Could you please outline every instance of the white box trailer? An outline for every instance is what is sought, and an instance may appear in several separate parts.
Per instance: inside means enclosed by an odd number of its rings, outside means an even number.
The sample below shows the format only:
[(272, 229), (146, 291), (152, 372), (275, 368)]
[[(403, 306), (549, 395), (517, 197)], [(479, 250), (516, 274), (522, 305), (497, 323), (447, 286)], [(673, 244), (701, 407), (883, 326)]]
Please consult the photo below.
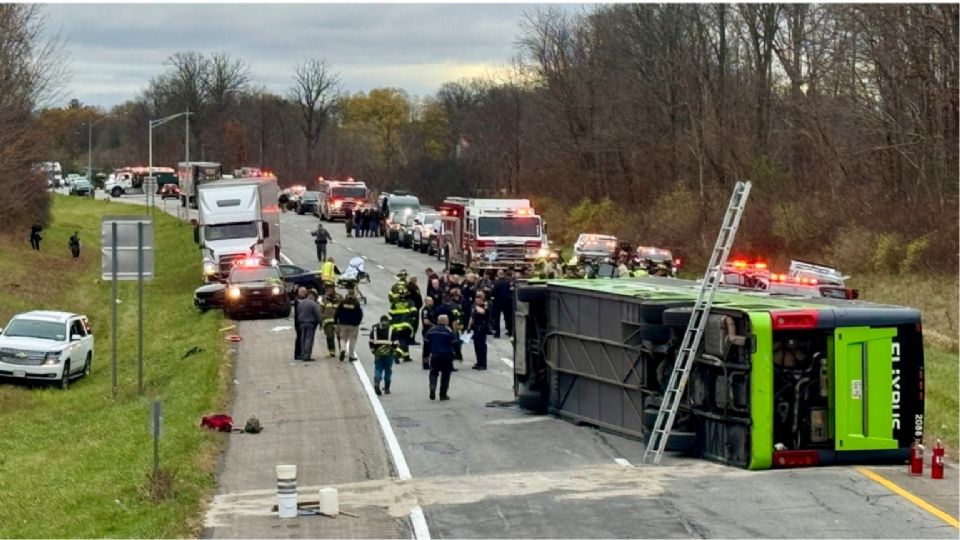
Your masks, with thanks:
[(203, 254), (203, 274), (207, 281), (224, 280), (238, 260), (250, 257), (279, 260), (281, 247), (280, 212), (278, 203), (279, 189), (276, 178), (264, 177), (246, 179), (224, 180), (199, 185), (198, 192), (199, 225), (195, 237)]
[(222, 164), (214, 162), (180, 162), (178, 165), (178, 176), (179, 186), (181, 194), (180, 198), (182, 207), (197, 208), (198, 186), (223, 179)]

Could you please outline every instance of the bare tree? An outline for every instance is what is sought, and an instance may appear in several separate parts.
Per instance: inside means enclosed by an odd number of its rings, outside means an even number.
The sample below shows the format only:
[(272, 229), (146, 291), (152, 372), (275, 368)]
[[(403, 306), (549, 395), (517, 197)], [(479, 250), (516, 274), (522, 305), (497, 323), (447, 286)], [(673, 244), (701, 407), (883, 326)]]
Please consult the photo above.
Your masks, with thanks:
[(332, 72), (324, 59), (309, 59), (295, 67), (294, 86), (289, 90), (291, 101), (297, 104), (299, 111), (301, 133), (303, 134), (305, 146), (305, 173), (312, 174), (314, 165), (313, 160), (314, 151), (320, 135), (338, 95), (340, 90), (340, 79), (339, 74)]
[(0, 230), (11, 230), (17, 224), (22, 228), (24, 220), (46, 221), (49, 202), (46, 192), (46, 178), (39, 176), (33, 166), (40, 161), (47, 161), (39, 124), (32, 112), (38, 106), (58, 95), (64, 72), (62, 46), (59, 37), (44, 39), (45, 19), (39, 6), (20, 4), (0, 4)]

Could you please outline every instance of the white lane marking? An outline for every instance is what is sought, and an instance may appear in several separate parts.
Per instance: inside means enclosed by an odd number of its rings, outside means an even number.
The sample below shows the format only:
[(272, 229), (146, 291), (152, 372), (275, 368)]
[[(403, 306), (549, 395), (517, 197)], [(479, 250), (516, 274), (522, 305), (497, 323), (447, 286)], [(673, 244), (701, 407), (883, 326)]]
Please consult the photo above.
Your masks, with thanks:
[(368, 258), (367, 256), (363, 255), (361, 255), (361, 258), (365, 260), (369, 259)]
[(413, 525), (414, 533), (414, 538), (418, 540), (430, 540), (430, 534), (423, 511), (421, 506), (417, 505), (410, 511), (410, 518)]
[(348, 246), (348, 247), (345, 248), (349, 251), (354, 251), (353, 248), (352, 248)]
[(501, 360), (511, 368), (515, 367), (514, 366), (514, 363), (512, 359), (504, 357), (501, 357)]
[(627, 460), (623, 458), (615, 458), (614, 461), (619, 465), (624, 468), (633, 468), (633, 465)]
[(400, 480), (408, 480), (412, 478), (410, 471), (398, 441), (381, 403), (374, 393), (372, 384), (369, 379), (363, 367), (361, 362), (352, 362), (359, 377), (376, 416), (379, 424), (384, 434), (391, 457), (395, 465)]
[(376, 265), (379, 269), (383, 270), (384, 268), (385, 267), (379, 264)]
[(289, 264), (294, 265), (295, 263), (287, 256), (282, 252), (281, 253), (281, 259), (287, 264)]
[[(397, 472), (399, 480), (408, 480), (412, 478), (409, 468), (401, 448), (380, 400), (376, 397), (371, 383), (360, 361), (352, 362), (367, 396), (371, 404), (385, 439)], [(430, 540), (430, 534), (422, 508), (418, 503), (410, 512), (410, 517), (414, 531), (414, 539), (419, 540)]]

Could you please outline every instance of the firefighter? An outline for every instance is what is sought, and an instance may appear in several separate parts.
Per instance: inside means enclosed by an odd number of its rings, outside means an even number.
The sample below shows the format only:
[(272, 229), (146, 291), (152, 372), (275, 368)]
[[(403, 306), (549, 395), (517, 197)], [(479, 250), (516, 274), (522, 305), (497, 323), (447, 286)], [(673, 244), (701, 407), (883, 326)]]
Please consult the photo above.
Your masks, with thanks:
[[(417, 276), (410, 276), (407, 281), (406, 285), (407, 291), (407, 297), (412, 303), (418, 314), (424, 302), (417, 280)], [(419, 328), (420, 318), (416, 317), (412, 320), (413, 326), (413, 332), (411, 340), (411, 345), (419, 345), (415, 338)]]
[(333, 283), (325, 284), (325, 292), (320, 304), (322, 315), (322, 323), (328, 351), (328, 356), (332, 358), (336, 356), (336, 344), (335, 339), (338, 335), (336, 320), (336, 312), (342, 300), (341, 296), (337, 294)]
[(384, 382), (383, 394), (391, 394), (390, 390), (392, 375), (392, 367), (395, 360), (397, 344), (392, 332), (389, 315), (382, 315), (378, 324), (373, 326), (370, 333), (369, 345), (374, 354), (375, 361), (374, 374), (374, 390), (377, 395), (381, 395), (380, 382)]
[[(412, 319), (418, 316), (416, 309), (408, 298), (408, 292), (404, 281), (398, 281), (391, 290), (390, 295), (391, 306), (390, 311), (391, 323), (390, 327), (394, 337), (400, 346), (396, 358), (396, 363), (412, 361), (409, 354), (409, 346), (413, 336), (413, 328)], [(403, 271), (404, 279), (407, 275)]]
[(391, 305), (395, 301), (405, 296), (407, 289), (406, 287), (408, 274), (405, 269), (397, 273), (396, 276), (397, 281), (393, 285), (388, 295)]

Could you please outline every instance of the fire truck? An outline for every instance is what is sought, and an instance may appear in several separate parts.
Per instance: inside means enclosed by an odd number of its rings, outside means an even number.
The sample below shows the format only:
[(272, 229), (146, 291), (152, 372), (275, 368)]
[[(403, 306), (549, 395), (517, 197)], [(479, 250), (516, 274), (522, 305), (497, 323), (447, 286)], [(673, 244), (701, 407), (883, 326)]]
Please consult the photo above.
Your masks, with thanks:
[(364, 182), (354, 180), (352, 177), (342, 181), (327, 179), (319, 176), (318, 181), (319, 203), (319, 215), (320, 219), (327, 221), (346, 217), (346, 209), (355, 209), (367, 205), (368, 189)]
[(470, 268), (479, 270), (494, 269), (521, 269), (530, 268), (545, 246), (543, 242), (543, 225), (541, 217), (537, 215), (527, 199), (483, 199), (449, 198), (437, 207), (441, 215), (443, 240), (442, 257), (448, 267)]

